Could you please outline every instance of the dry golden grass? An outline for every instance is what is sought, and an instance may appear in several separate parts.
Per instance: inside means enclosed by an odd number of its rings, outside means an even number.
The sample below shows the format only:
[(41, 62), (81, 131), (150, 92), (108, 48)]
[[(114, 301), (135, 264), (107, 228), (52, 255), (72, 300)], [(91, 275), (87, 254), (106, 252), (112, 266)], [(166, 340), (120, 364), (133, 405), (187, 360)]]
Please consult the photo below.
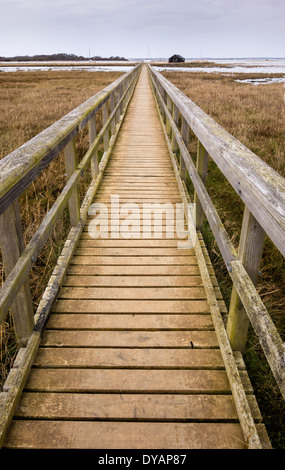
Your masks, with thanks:
[[(234, 82), (234, 78), (264, 78), (260, 76), (256, 77), (247, 74), (231, 76), (226, 76), (218, 74), (178, 72), (164, 72), (163, 75), (175, 85), (209, 115), (269, 165), (284, 177), (285, 173), (285, 119), (284, 88), (283, 84), (275, 84), (255, 86), (248, 84)], [(284, 403), (254, 333), (250, 330), (245, 359), (264, 420), (274, 446), (284, 448), (284, 418), (285, 414)], [(285, 295), (285, 260), (269, 239), (266, 238), (261, 267), (261, 273), (257, 287), (260, 295), (283, 339), (285, 338), (284, 323)], [(210, 159), (207, 181), (207, 189), (236, 248), (238, 247), (243, 210), (243, 204), (235, 192), (214, 163)], [(203, 232), (225, 301), (229, 305), (232, 284), (214, 239), (206, 223)], [(191, 135), (189, 148), (194, 160), (197, 146), (197, 140)], [(190, 191), (194, 189), (189, 182)]]
[[(209, 115), (281, 175), (285, 177), (285, 119), (284, 88), (283, 84), (276, 84), (256, 86), (234, 82), (234, 77), (213, 74), (180, 72), (182, 73), (165, 72), (164, 75)], [(207, 186), (210, 194), (230, 235), (238, 246), (243, 209), (243, 204), (214, 163), (210, 162)], [(285, 303), (285, 294), (284, 289), (285, 281), (284, 260), (267, 240), (262, 269), (261, 290), (261, 295), (266, 298), (270, 309), (274, 304), (275, 310), (282, 315)], [(191, 153), (195, 158), (196, 146), (196, 139), (192, 136), (190, 147)], [(268, 296), (269, 291), (273, 291), (272, 297)], [(242, 78), (240, 73), (237, 78)]]
[[(234, 78), (243, 79), (256, 77), (250, 74), (237, 74), (233, 77), (216, 74), (180, 72), (164, 72), (163, 75), (182, 91), (202, 109), (245, 145), (284, 177), (285, 171), (284, 145), (285, 141), (284, 128), (285, 123), (284, 86), (280, 83), (256, 86), (235, 82)], [(259, 78), (263, 78), (267, 75), (259, 75)]]
[[(1, 109), (0, 118), (0, 158), (2, 158), (26, 142), (122, 75), (120, 72), (40, 72), (32, 72), (0, 73), (0, 105)], [(42, 173), (37, 179), (23, 194), (20, 198), (21, 218), (24, 235), (25, 243), (29, 242), (66, 182), (64, 159), (61, 153)], [(36, 310), (38, 304), (64, 242), (69, 229), (68, 211), (65, 211), (63, 218), (58, 222), (52, 236), (40, 254), (36, 264), (31, 273), (30, 278), (34, 309)], [(1, 362), (0, 381), (0, 389), (3, 384), (17, 350), (11, 318), (8, 314), (6, 321), (0, 328), (0, 338), (1, 342), (0, 355)], [(83, 130), (77, 138), (78, 155), (79, 161), (88, 147), (88, 139), (87, 132)], [(85, 186), (91, 178), (87, 171), (83, 178), (80, 194), (82, 200)], [(0, 281), (4, 281), (4, 273), (0, 255)], [(98, 116), (98, 129), (101, 124), (100, 116)]]
[[(164, 75), (232, 134), (281, 174), (285, 176), (285, 162), (284, 153), (285, 143), (284, 122), (285, 114), (283, 97), (285, 88), (279, 84), (255, 87), (234, 82), (232, 77), (226, 77), (221, 75), (183, 72), (168, 72)], [(121, 75), (120, 73), (63, 72), (36, 72), (0, 73), (0, 85), (1, 89), (0, 102), (1, 109), (0, 120), (0, 159), (34, 136)], [(284, 442), (282, 400), (276, 391), (256, 340), (252, 334), (246, 356), (248, 369), (251, 374), (257, 398), (262, 402), (262, 413), (274, 446), (285, 447)], [(63, 155), (49, 166), (21, 198), (21, 212), (25, 241), (28, 242), (65, 183)], [(260, 293), (282, 334), (282, 323), (284, 310), (285, 286), (284, 260), (267, 239), (262, 264), (262, 273), (258, 287)], [(233, 190), (212, 163), (209, 167), (208, 189), (235, 244), (238, 244), (240, 227), (243, 208)], [(51, 239), (41, 254), (36, 265), (31, 274), (31, 283), (35, 308), (59, 253), (68, 229), (68, 217), (65, 212), (63, 220), (59, 221)], [(17, 349), (9, 315), (0, 332), (2, 341), (1, 358), (1, 373), (3, 382)], [(229, 300), (230, 284), (227, 273), (224, 269), (215, 243), (209, 234), (205, 233), (212, 258), (226, 300)], [(78, 139), (80, 147), (80, 157), (88, 145), (86, 132)], [(190, 148), (194, 156), (196, 149), (196, 142), (194, 138), (190, 141)], [(3, 270), (0, 270), (1, 279), (4, 280)]]
[(0, 99), (1, 112), (0, 117), (0, 159), (24, 143), (69, 112), (120, 76), (121, 72), (62, 72), (58, 71), (50, 72), (6, 72), (0, 73), (0, 86), (1, 90)]

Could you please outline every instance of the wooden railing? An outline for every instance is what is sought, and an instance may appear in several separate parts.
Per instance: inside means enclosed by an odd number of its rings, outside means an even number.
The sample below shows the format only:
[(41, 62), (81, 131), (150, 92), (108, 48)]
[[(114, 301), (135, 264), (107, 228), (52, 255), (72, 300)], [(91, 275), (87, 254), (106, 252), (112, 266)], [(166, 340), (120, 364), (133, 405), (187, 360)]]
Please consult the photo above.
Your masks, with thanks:
[[(285, 181), (282, 177), (212, 119), (163, 76), (148, 65), (153, 89), (164, 124), (170, 150), (178, 157), (178, 165), (181, 178), (185, 181), (188, 173), (195, 189), (194, 198), (196, 205), (196, 227), (200, 231), (205, 216), (206, 217), (233, 282), (233, 288), (227, 323), (227, 333), (233, 350), (244, 351), (249, 323), (251, 322), (283, 397), (285, 397), (285, 348), (281, 338), (255, 287), (257, 280), (265, 235), (268, 235), (284, 257), (285, 251)], [(205, 186), (208, 161), (210, 156), (244, 203), (244, 213), (238, 253), (232, 243)], [(197, 160), (195, 165), (188, 150), (189, 128), (193, 131), (198, 140)]]
[[(10, 308), (11, 310), (15, 331), (19, 346), (25, 346), (34, 330), (40, 330), (46, 321), (47, 315), (55, 298), (63, 272), (57, 274), (44, 304), (40, 304), (35, 316), (33, 311), (28, 276), (40, 253), (53, 231), (65, 208), (69, 206), (70, 221), (73, 240), (73, 247), (85, 222), (89, 205), (93, 198), (115, 141), (142, 65), (138, 65), (54, 124), (0, 161), (0, 244), (6, 279), (0, 292), (0, 326)], [(21, 224), (18, 198), (46, 167), (59, 155), (63, 149), (65, 157), (67, 182), (60, 194), (26, 247), (24, 245)], [(78, 165), (75, 138), (88, 125), (89, 139), (89, 149)], [(83, 172), (91, 167), (92, 181), (87, 191), (81, 208), (78, 187)], [(99, 133), (96, 128), (96, 114), (102, 112), (103, 125)], [(102, 141), (104, 146), (104, 152), (100, 163), (98, 157), (98, 146)]]

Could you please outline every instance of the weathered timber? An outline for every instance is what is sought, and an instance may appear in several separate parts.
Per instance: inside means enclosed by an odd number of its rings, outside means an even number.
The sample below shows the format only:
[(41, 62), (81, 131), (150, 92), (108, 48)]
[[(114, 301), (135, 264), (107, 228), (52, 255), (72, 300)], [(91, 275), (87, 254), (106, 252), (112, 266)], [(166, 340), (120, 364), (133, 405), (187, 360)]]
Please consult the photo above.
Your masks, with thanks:
[[(214, 325), (225, 366), (239, 417), (245, 440), (250, 448), (262, 448), (262, 444), (249, 407), (244, 388), (225, 329), (221, 313), (209, 274), (201, 246), (201, 241), (196, 237), (194, 246), (202, 278)], [(187, 200), (185, 188), (181, 182), (178, 186), (180, 189), (182, 200)], [(191, 162), (191, 158), (185, 147), (185, 143), (182, 141), (183, 147), (179, 144), (179, 134), (177, 141), (181, 151), (181, 146)], [(172, 156), (173, 165), (176, 170), (177, 179), (179, 180), (179, 175), (174, 156)], [(170, 122), (174, 131), (176, 131), (177, 127), (169, 115)], [(185, 214), (188, 224), (193, 222), (189, 220), (189, 216), (186, 210)], [(194, 174), (198, 176), (198, 182), (200, 178), (196, 169), (194, 169)], [(169, 143), (169, 150), (171, 155), (170, 141)], [(168, 110), (164, 109), (167, 115)], [(201, 186), (204, 186), (202, 182), (201, 180)]]
[[(194, 246), (178, 251), (179, 238), (175, 235), (168, 239), (153, 239), (149, 230), (146, 238), (124, 240), (125, 230), (111, 238), (111, 224), (107, 228), (108, 239), (94, 239), (89, 229), (95, 214), (87, 209), (92, 202), (106, 202), (109, 209), (112, 194), (120, 195), (120, 202), (139, 203), (139, 208), (153, 200), (157, 203), (183, 201), (186, 216), (189, 199), (171, 150), (171, 140), (177, 136), (172, 128), (172, 106), (165, 93), (165, 119), (170, 123), (169, 134), (161, 128), (145, 66), (126, 114), (120, 118), (121, 131), (112, 136), (112, 124), (119, 110), (127, 104), (133, 91), (129, 77), (119, 86), (115, 109), (110, 99), (110, 114), (100, 132), (94, 137), (89, 150), (78, 167), (79, 172), (91, 162), (98, 143), (108, 131), (109, 145), (98, 168), (99, 172), (88, 190), (77, 226), (72, 228), (36, 315), (35, 335), (41, 334), (40, 344), (35, 343), (31, 372), (18, 385), (24, 392), (17, 406), (7, 397), (22, 368), (26, 349), (20, 350), (11, 373), (6, 381), (1, 401), (12, 408), (15, 417), (2, 439), (5, 448), (127, 448), (218, 448), (263, 447), (265, 440), (258, 437), (266, 430), (258, 424), (261, 418), (244, 364), (230, 349), (220, 312), (224, 306), (201, 235), (195, 236)], [(145, 186), (138, 195), (134, 183)]]
[[(91, 146), (95, 139), (97, 135), (96, 120), (96, 116), (94, 116), (89, 120), (88, 124), (89, 138), (89, 145), (91, 148)], [(91, 173), (93, 178), (97, 178), (96, 177), (99, 171), (98, 151), (96, 150), (91, 160)]]
[(246, 147), (231, 135), (172, 84), (164, 77), (153, 69), (150, 70), (155, 79), (171, 98), (190, 127), (211, 157), (216, 163), (250, 211), (272, 240), (283, 255), (285, 255), (285, 181), (281, 176)]
[[(12, 418), (35, 355), (44, 329), (49, 317), (50, 311), (67, 270), (70, 260), (87, 217), (89, 207), (101, 181), (103, 172), (110, 156), (112, 146), (114, 145), (123, 120), (123, 115), (118, 122), (116, 132), (110, 142), (110, 147), (105, 156), (105, 160), (97, 177), (91, 184), (86, 194), (80, 210), (80, 218), (76, 227), (72, 228), (49, 282), (38, 308), (35, 317), (36, 324), (33, 332), (25, 349), (20, 349), (15, 362), (15, 369), (12, 369), (4, 386), (5, 393), (1, 394), (0, 434), (0, 446), (3, 443), (7, 430)], [(132, 93), (136, 81), (132, 81)], [(115, 108), (113, 115), (117, 112), (117, 108)], [(89, 157), (92, 157), (92, 149)], [(85, 165), (88, 163), (85, 158)]]
[[(8, 277), (25, 249), (22, 230), (20, 220), (20, 213), (18, 200), (9, 206), (9, 207), (0, 217), (0, 245), (6, 278)], [(34, 323), (33, 316), (33, 309), (29, 282), (27, 279), (22, 287), (14, 298), (11, 308), (16, 336), (19, 346), (24, 346), (27, 344), (29, 336), (31, 335)]]
[[(193, 183), (204, 212), (207, 218), (231, 277), (248, 316), (254, 323), (254, 328), (258, 335), (259, 340), (282, 394), (284, 395), (284, 377), (285, 373), (284, 360), (284, 346), (279, 334), (253, 285), (250, 277), (239, 260), (232, 243), (222, 223), (214, 206), (198, 173), (182, 138), (168, 110), (164, 104), (162, 97), (158, 93), (157, 98), (161, 103), (165, 114), (168, 118), (170, 122), (182, 155), (184, 159), (188, 172)], [(173, 93), (172, 85), (164, 79), (161, 81), (156, 72), (150, 71), (159, 81), (164, 83), (164, 88), (168, 90), (171, 97)], [(262, 314), (260, 323), (257, 316), (251, 315), (257, 305), (253, 305), (253, 299), (256, 299), (257, 304), (261, 307)], [(285, 185), (283, 180), (284, 192), (279, 184), (280, 194), (280, 198), (285, 198)], [(181, 105), (179, 109), (183, 116), (187, 114), (184, 108)], [(267, 339), (273, 348), (272, 354), (267, 344)], [(246, 286), (247, 283), (248, 287), (241, 291), (241, 285)], [(264, 179), (264, 185), (268, 184), (267, 179)], [(254, 154), (252, 158), (256, 157), (257, 164), (259, 160)], [(152, 80), (155, 88), (155, 82), (152, 76)], [(278, 221), (281, 228), (282, 222)], [(209, 155), (213, 156), (209, 149)], [(262, 163), (256, 167), (262, 167)], [(227, 172), (223, 173), (228, 177)], [(269, 215), (264, 212), (264, 216)], [(197, 119), (200, 116), (198, 112)], [(283, 179), (280, 176), (279, 181)], [(269, 170), (269, 175), (272, 175)], [(265, 225), (263, 227), (265, 231)]]
[[(56, 223), (60, 217), (66, 205), (78, 184), (82, 172), (90, 163), (92, 157), (106, 130), (109, 126), (114, 115), (123, 100), (123, 96), (114, 111), (109, 117), (93, 142), (89, 149), (76, 169), (72, 174), (64, 188), (42, 223), (11, 272), (1, 290), (0, 311), (0, 323), (2, 322), (14, 298), (26, 280), (32, 266), (35, 262), (39, 253), (49, 237)], [(105, 168), (113, 145), (116, 137), (114, 135), (109, 150), (105, 152), (104, 157), (100, 163), (99, 169), (101, 173)], [(135, 84), (135, 76), (132, 83)], [(76, 208), (76, 219), (78, 210)], [(101, 180), (102, 174), (99, 179)]]
[[(265, 232), (260, 225), (246, 207), (245, 208), (239, 248), (239, 257), (254, 285), (256, 285), (257, 281), (265, 236)], [(237, 292), (234, 286), (232, 293), (227, 327), (227, 331), (231, 344), (233, 350), (244, 351), (246, 345), (247, 335), (249, 324), (249, 319), (244, 309)]]
[[(198, 141), (197, 156), (196, 168), (199, 174), (204, 185), (206, 180), (208, 163), (209, 155), (203, 146), (200, 141)], [(196, 190), (194, 193), (194, 199), (196, 218), (196, 226), (197, 230), (201, 230), (203, 225), (203, 221), (205, 216), (202, 206), (197, 195)]]
[[(124, 75), (65, 116), (54, 124), (1, 160), (0, 165), (0, 214), (28, 187), (28, 186), (74, 137), (82, 127), (86, 125), (90, 118), (96, 114), (96, 113), (109, 98), (111, 92), (115, 89), (119, 88), (126, 78)], [(133, 75), (138, 72), (139, 65), (128, 73)]]
[[(75, 139), (72, 139), (67, 145), (64, 150), (67, 180), (72, 176), (78, 166), (77, 161), (76, 152)], [(77, 184), (73, 190), (69, 198), (69, 208), (70, 220), (71, 226), (76, 226), (78, 222), (80, 215), (80, 203), (78, 189)]]

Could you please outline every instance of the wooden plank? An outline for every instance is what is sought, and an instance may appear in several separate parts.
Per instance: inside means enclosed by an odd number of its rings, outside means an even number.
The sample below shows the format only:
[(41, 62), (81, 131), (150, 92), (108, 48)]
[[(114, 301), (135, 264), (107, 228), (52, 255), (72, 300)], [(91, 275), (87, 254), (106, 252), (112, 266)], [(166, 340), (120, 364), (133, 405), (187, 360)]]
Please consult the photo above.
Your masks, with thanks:
[(183, 249), (183, 251), (178, 248), (140, 248), (108, 248), (78, 247), (74, 255), (81, 256), (115, 256), (113, 257), (122, 256), (172, 256), (178, 255), (179, 257), (183, 252), (183, 256), (187, 257), (186, 262), (188, 257), (192, 257), (196, 254), (193, 249)]
[(157, 315), (153, 314), (149, 315), (121, 314), (122, 315), (102, 314), (82, 314), (78, 313), (70, 314), (57, 314), (53, 313), (50, 318), (47, 327), (50, 329), (71, 329), (114, 330), (127, 330), (131, 329), (138, 330), (158, 330), (169, 329), (174, 330), (176, 329), (181, 330), (185, 329), (200, 330), (213, 329), (211, 316), (206, 314), (198, 315), (193, 314), (181, 315), (176, 315), (172, 314), (166, 315)]
[(170, 370), (158, 369), (154, 370), (130, 369), (51, 369), (45, 368), (43, 369), (32, 369), (25, 386), (25, 391), (74, 392), (80, 393), (84, 392), (103, 393), (122, 393), (126, 392), (139, 393), (159, 393), (163, 392), (172, 393), (209, 393), (213, 394), (222, 393), (229, 393), (230, 389), (227, 377), (225, 371), (217, 370)]
[(166, 183), (170, 182), (171, 183), (176, 183), (176, 179), (175, 179), (174, 175), (168, 176), (143, 176), (145, 175), (139, 176), (141, 175), (128, 176), (128, 177), (116, 175), (117, 176), (111, 175), (107, 175), (103, 177), (106, 184), (111, 183), (115, 183), (117, 184), (121, 182), (136, 183), (142, 183), (147, 182), (152, 184), (157, 183), (162, 183), (160, 182)]
[(177, 238), (171, 238), (163, 239), (146, 237), (148, 238), (140, 238), (127, 240), (123, 238), (116, 237), (103, 239), (99, 238), (96, 239), (89, 236), (88, 232), (84, 231), (86, 232), (82, 232), (81, 238), (78, 244), (78, 248), (85, 246), (102, 247), (125, 248), (128, 246), (131, 248), (163, 248), (167, 247), (172, 248), (174, 247), (177, 248)]
[[(156, 198), (161, 197), (166, 198), (179, 197), (179, 195), (177, 191), (173, 190), (172, 191), (164, 189), (164, 190), (153, 189), (153, 190), (140, 189), (136, 189), (135, 194), (136, 192), (136, 196), (149, 198)], [(134, 199), (133, 190), (119, 189), (115, 192), (120, 196), (120, 200), (121, 199), (131, 198)], [(105, 190), (103, 191), (98, 191), (98, 197), (105, 197), (107, 198), (111, 194), (110, 190)]]
[(239, 424), (233, 423), (137, 423), (69, 421), (43, 421), (31, 420), (25, 421), (19, 420), (13, 422), (9, 435), (5, 443), (5, 447), (12, 448), (71, 449), (192, 449), (207, 449), (211, 448), (228, 449), (242, 449), (246, 447)]
[[(87, 237), (92, 240), (105, 240), (109, 239), (118, 240), (138, 240), (142, 239), (149, 240), (176, 240), (176, 244), (179, 241), (187, 241), (187, 237), (178, 236), (175, 232), (173, 237), (170, 231), (163, 229), (156, 230), (149, 225), (147, 225), (138, 230), (134, 222), (134, 230), (132, 230), (132, 224), (129, 231), (124, 225), (119, 232), (113, 230), (112, 234), (110, 230), (105, 232), (102, 227), (102, 231), (94, 230), (93, 225), (85, 226), (83, 230), (83, 234), (86, 233)], [(180, 252), (183, 253), (183, 251)]]
[(89, 238), (88, 233), (84, 232), (82, 235), (80, 240), (78, 244), (78, 248), (85, 247), (101, 247), (107, 248), (111, 247), (116, 248), (167, 248), (177, 248), (177, 239), (162, 239), (140, 239), (126, 240), (117, 238), (109, 239), (93, 239)]
[[(107, 190), (107, 188), (110, 193), (114, 193), (118, 188), (118, 190), (123, 189), (132, 191), (136, 191), (137, 189), (144, 190), (153, 190), (154, 186), (153, 183), (149, 183), (148, 181), (145, 181), (145, 183), (141, 182), (136, 182), (124, 181), (117, 183), (114, 181), (108, 185), (102, 184), (101, 187), (102, 190)], [(166, 183), (160, 182), (162, 183), (156, 183), (155, 186), (156, 189), (161, 190), (167, 189), (170, 190), (175, 190), (177, 186), (173, 183), (169, 182), (170, 183)]]
[(55, 348), (41, 347), (34, 362), (34, 367), (57, 368), (97, 368), (101, 369), (106, 368), (113, 368), (152, 369), (224, 369), (224, 365), (219, 351), (212, 349), (189, 350), (169, 349), (141, 349), (111, 348)]
[(185, 288), (169, 287), (150, 288), (144, 287), (117, 287), (62, 287), (58, 295), (58, 299), (134, 299), (142, 299), (140, 300), (148, 299), (153, 300), (157, 299), (168, 300), (168, 299), (191, 300), (206, 299), (205, 291), (203, 287), (189, 287)]
[(80, 274), (81, 275), (94, 275), (92, 276), (101, 275), (136, 275), (134, 276), (143, 275), (161, 276), (168, 275), (199, 275), (198, 265), (156, 265), (158, 266), (152, 265), (126, 265), (108, 266), (103, 264), (101, 265), (71, 265), (69, 269), (68, 273), (74, 275)]
[(186, 265), (190, 264), (195, 265), (197, 264), (196, 258), (190, 256), (186, 257), (182, 256), (74, 256), (71, 264), (94, 265), (136, 265), (168, 265)]
[(76, 312), (81, 313), (209, 313), (209, 305), (207, 301), (203, 300), (168, 300), (166, 301), (160, 300), (84, 300), (59, 300), (54, 304), (53, 311), (57, 313), (67, 312), (72, 313)]
[(93, 286), (124, 287), (171, 287), (202, 286), (203, 284), (200, 276), (136, 276), (89, 276), (86, 275), (82, 276), (67, 276), (64, 281), (64, 286), (74, 286), (89, 287)]
[(218, 348), (218, 342), (214, 331), (195, 331), (190, 330), (182, 331), (134, 331), (130, 330), (118, 331), (120, 330), (111, 331), (73, 330), (46, 330), (44, 334), (42, 344), (49, 347), (119, 347), (142, 348), (187, 348), (191, 349), (200, 348)]
[(159, 395), (109, 394), (39, 393), (29, 393), (25, 392), (17, 409), (15, 416), (19, 418), (42, 419), (85, 419), (140, 420), (146, 421), (151, 420), (177, 420), (181, 421), (192, 420), (226, 420), (237, 421), (237, 415), (232, 397), (228, 395)]

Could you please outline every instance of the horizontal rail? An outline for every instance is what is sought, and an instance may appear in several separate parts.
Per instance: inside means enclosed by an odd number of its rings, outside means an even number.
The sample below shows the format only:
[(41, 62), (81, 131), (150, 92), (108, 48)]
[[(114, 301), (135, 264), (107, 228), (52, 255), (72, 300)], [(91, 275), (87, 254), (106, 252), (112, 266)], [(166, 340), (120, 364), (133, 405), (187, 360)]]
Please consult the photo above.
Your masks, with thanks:
[(194, 133), (253, 215), (279, 250), (285, 257), (285, 180), (281, 176), (217, 123), (163, 76), (151, 68), (151, 72), (155, 79), (171, 99)]
[(128, 72), (69, 113), (26, 143), (0, 160), (0, 215), (14, 201), (66, 146), (110, 98), (113, 92), (119, 89), (140, 65)]
[[(172, 115), (167, 97), (170, 97), (184, 119), (189, 118), (189, 108), (191, 108), (191, 122), (196, 122), (193, 130), (202, 128), (209, 119), (212, 128), (217, 130), (215, 122), (204, 113), (182, 93), (159, 74), (149, 67), (150, 75), (159, 105), (162, 113), (165, 117), (167, 127), (171, 129), (183, 160), (198, 196), (201, 205), (206, 216), (230, 275), (250, 321), (258, 337), (263, 350), (283, 397), (285, 397), (285, 346), (272, 320), (258, 294), (230, 239), (214, 205), (196, 168), (178, 127)], [(280, 201), (285, 199), (285, 183), (283, 178), (278, 174), (278, 196)], [(213, 151), (216, 155), (218, 151), (215, 147), (215, 135), (211, 146), (205, 147), (211, 157)], [(230, 139), (227, 132), (220, 128), (220, 140), (222, 140), (223, 130), (227, 136), (227, 144), (229, 145)], [(210, 124), (207, 130), (207, 141), (210, 141)], [(235, 159), (238, 147), (235, 143), (233, 150)], [(268, 186), (268, 181), (264, 176), (264, 187)], [(228, 160), (232, 157), (228, 146)], [(251, 186), (249, 182), (247, 189), (249, 195)], [(197, 114), (194, 119), (193, 113), (197, 109)], [(198, 121), (203, 116), (203, 123)], [(271, 170), (269, 166), (269, 172), (272, 177)], [(258, 168), (263, 168), (261, 163)], [(236, 138), (232, 140), (237, 143)], [(247, 186), (245, 180), (243, 185)], [(266, 210), (270, 208), (269, 203)], [(219, 140), (219, 150), (221, 145)], [(253, 156), (258, 160), (258, 156)], [(265, 165), (266, 170), (269, 165)], [(224, 172), (222, 167), (223, 174), (227, 177)], [(242, 154), (245, 155), (245, 149)], [(258, 177), (261, 178), (261, 172)], [(284, 190), (280, 191), (283, 186)]]
[[(128, 86), (125, 86), (125, 90), (121, 91), (121, 95), (109, 116), (106, 120), (93, 142), (90, 142), (90, 147), (71, 175), (63, 189), (36, 232), (25, 249), (7, 278), (0, 291), (0, 324), (2, 323), (15, 297), (26, 280), (42, 249), (49, 238), (56, 224), (68, 203), (73, 192), (76, 189), (83, 172), (88, 166), (105, 134), (110, 128), (117, 117), (118, 111), (123, 112), (122, 116), (116, 127), (113, 137), (108, 143), (109, 147), (105, 152), (99, 166), (99, 173), (97, 178), (101, 179), (105, 167), (112, 147), (114, 142), (114, 136), (117, 135), (122, 119), (136, 82), (140, 67), (140, 65), (96, 95), (91, 99), (96, 103), (93, 107), (86, 104), (79, 106), (76, 110), (68, 115), (77, 116), (71, 125), (65, 126), (66, 122), (72, 120), (63, 118), (54, 125), (49, 128), (48, 136), (50, 133), (50, 129), (63, 129), (60, 135), (62, 140), (58, 137), (52, 140), (59, 142), (60, 149), (67, 142), (66, 136), (72, 126), (78, 126), (79, 123), (86, 125), (106, 100), (106, 94), (110, 98), (110, 93), (123, 85), (128, 81)], [(2, 181), (6, 182), (6, 189), (8, 188), (13, 175), (15, 186), (24, 179), (28, 173), (27, 164), (28, 160), (30, 167), (34, 162), (36, 171), (33, 174), (33, 178), (37, 173), (38, 169), (43, 167), (38, 162), (36, 158), (39, 154), (43, 155), (47, 150), (42, 138), (45, 131), (31, 140), (38, 141), (39, 148), (35, 157), (31, 159), (29, 154), (24, 159), (23, 167), (19, 164), (17, 158), (15, 164), (15, 172), (13, 172), (11, 160), (14, 154), (19, 157), (17, 150), (8, 156), (2, 167), (0, 161), (0, 170), (7, 168), (7, 161), (9, 164), (10, 172), (2, 174)], [(30, 142), (25, 145), (31, 150), (34, 145)], [(74, 130), (67, 135), (73, 135)], [(18, 179), (21, 173), (22, 179)], [(25, 146), (21, 146), (22, 151)], [(21, 187), (23, 190), (23, 183)], [(78, 111), (81, 110), (82, 114)]]

